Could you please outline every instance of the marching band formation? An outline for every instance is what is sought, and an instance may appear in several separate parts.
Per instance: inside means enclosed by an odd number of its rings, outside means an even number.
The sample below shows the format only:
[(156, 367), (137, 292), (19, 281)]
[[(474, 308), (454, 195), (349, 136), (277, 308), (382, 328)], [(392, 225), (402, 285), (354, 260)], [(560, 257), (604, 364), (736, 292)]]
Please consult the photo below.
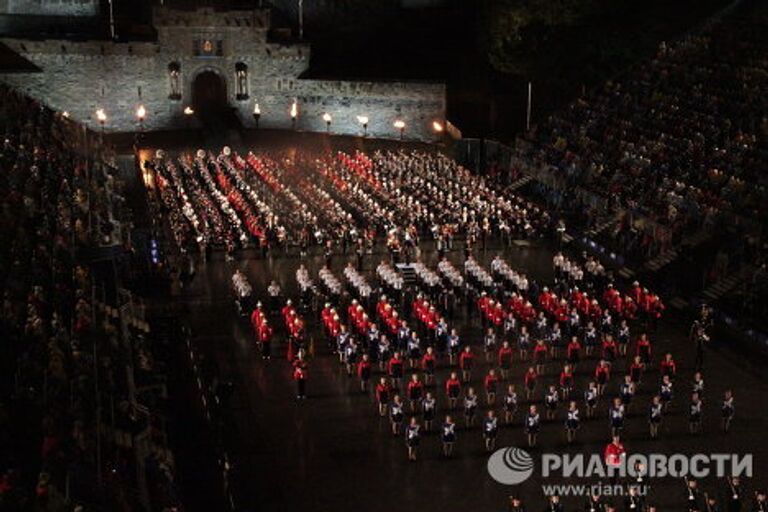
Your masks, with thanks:
[[(531, 449), (539, 446), (539, 434), (558, 423), (566, 444), (579, 444), (585, 425), (605, 424), (605, 435), (619, 440), (626, 429), (644, 428), (650, 440), (670, 435), (665, 419), (686, 409), (689, 436), (705, 434), (705, 416), (719, 416), (720, 430), (727, 434), (736, 412), (732, 390), (717, 398), (704, 392), (704, 357), (711, 332), (711, 315), (705, 311), (690, 331), (696, 353), (695, 376), (690, 380), (680, 377), (674, 354), (658, 351), (653, 340), (666, 307), (659, 294), (636, 281), (624, 286), (594, 256), (555, 254), (552, 261), (553, 280), (545, 285), (504, 260), (503, 251), (515, 238), (533, 239), (556, 228), (546, 211), (493, 183), (487, 183), (440, 154), (411, 151), (318, 155), (300, 152), (240, 156), (226, 148), (219, 155), (203, 152), (173, 160), (160, 155), (152, 163), (162, 200), (170, 212), (169, 222), (180, 251), (205, 253), (214, 245), (224, 247), (230, 257), (237, 248), (257, 247), (264, 258), (293, 253), (303, 260), (295, 274), (300, 297), (286, 298), (275, 281), (268, 289), (268, 308), (251, 296), (255, 294), (242, 273), (233, 275), (232, 284), (241, 313), (251, 309), (251, 325), (265, 360), (273, 357), (275, 331), (285, 344), (299, 401), (311, 396), (309, 365), (317, 353), (315, 343), (324, 340), (361, 393), (370, 394), (377, 414), (389, 420), (392, 434), (405, 439), (408, 461), (417, 461), (423, 446), (438, 438), (442, 454), (450, 459), (476, 428), (486, 450), (493, 451), (500, 433), (520, 431)], [(367, 274), (365, 260), (383, 246), (387, 255)], [(324, 263), (315, 276), (302, 262), (311, 255), (322, 256)], [(490, 243), (503, 249), (485, 267), (477, 253), (487, 251)], [(428, 266), (422, 252), (435, 247), (438, 264)], [(463, 268), (455, 264), (456, 248), (463, 247)], [(335, 273), (336, 258), (345, 260), (339, 276)]]
[[(299, 401), (306, 398), (309, 360), (317, 352), (313, 342), (324, 339), (350, 378), (355, 378), (359, 392), (370, 395), (377, 415), (389, 421), (391, 435), (404, 438), (408, 461), (417, 461), (422, 449), (436, 440), (443, 458), (455, 457), (456, 446), (471, 442), (474, 430), (488, 452), (495, 450), (498, 436), (505, 430), (522, 432), (530, 448), (538, 448), (540, 431), (560, 427), (566, 444), (578, 444), (581, 430), (605, 428), (605, 437), (619, 440), (626, 429), (644, 428), (650, 440), (672, 434), (664, 424), (669, 415), (686, 414), (689, 435), (703, 435), (705, 415), (719, 416), (721, 434), (727, 434), (735, 414), (734, 394), (729, 389), (721, 398), (705, 394), (703, 358), (690, 381), (681, 376), (673, 353), (657, 353), (653, 340), (665, 307), (658, 294), (635, 281), (625, 288), (612, 281), (600, 264), (590, 257), (568, 258), (559, 252), (552, 258), (554, 281), (545, 287), (508, 264), (500, 254), (492, 258), (488, 270), (473, 256), (466, 257), (463, 274), (444, 256), (433, 269), (418, 260), (411, 267), (417, 277), (407, 286), (400, 272), (384, 260), (375, 269), (375, 282), (349, 263), (339, 279), (327, 265), (320, 268), (316, 287), (303, 263), (296, 275), (299, 290), (309, 289), (323, 301), (314, 335), (308, 333), (304, 317), (288, 298), (280, 312)], [(262, 306), (258, 303), (251, 318), (257, 342), (269, 345), (272, 332)], [(711, 312), (706, 307), (692, 328), (693, 337), (711, 331)], [(650, 510), (645, 497), (628, 487), (630, 510)], [(688, 510), (718, 510), (703, 495), (695, 494)], [(586, 510), (611, 510), (601, 497), (595, 496)], [(464, 314), (454, 304), (466, 302)], [(456, 302), (444, 300), (449, 290)], [(644, 404), (639, 396), (650, 395)]]
[(489, 237), (495, 235), (505, 239), (538, 237), (552, 228), (547, 212), (521, 197), (473, 175), (454, 161), (439, 153), (418, 151), (376, 152), (370, 156), (362, 152), (317, 154), (310, 152), (250, 154), (242, 156), (226, 147), (217, 155), (203, 151), (171, 158), (161, 151), (144, 165), (155, 175), (160, 199), (167, 212), (170, 228), (177, 246), (182, 253), (205, 253), (215, 246), (224, 247), (229, 255), (239, 248), (256, 247), (265, 255), (296, 251), (304, 257), (312, 250), (322, 253), (329, 265), (334, 255), (355, 251), (360, 263), (378, 241), (384, 241), (393, 261), (413, 261), (425, 234), (433, 238), (440, 253), (451, 250), (458, 236), (465, 241), (466, 247), (485, 246)]

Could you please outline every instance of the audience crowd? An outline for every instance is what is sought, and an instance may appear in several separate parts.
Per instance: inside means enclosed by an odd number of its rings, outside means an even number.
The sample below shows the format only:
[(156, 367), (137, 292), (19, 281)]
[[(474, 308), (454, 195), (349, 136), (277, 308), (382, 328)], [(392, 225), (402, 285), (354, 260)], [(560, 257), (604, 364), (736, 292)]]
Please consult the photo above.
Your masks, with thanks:
[[(126, 367), (134, 367), (136, 383), (155, 381), (157, 364), (150, 344), (137, 336), (148, 329), (141, 321), (123, 315), (105, 301), (105, 290), (117, 287), (113, 277), (105, 279), (88, 257), (102, 248), (120, 246), (126, 239), (127, 214), (119, 181), (114, 176), (114, 169), (104, 162), (102, 148), (93, 140), (85, 152), (82, 128), (13, 90), (0, 87), (0, 237), (0, 290), (3, 299), (0, 314), (0, 376), (0, 510), (70, 510), (78, 506), (98, 506), (113, 510), (137, 506), (140, 497), (137, 466), (147, 475), (145, 497), (160, 506), (174, 506), (179, 502), (174, 494), (172, 458), (164, 447), (162, 429), (131, 400), (133, 382), (128, 381)], [(124, 344), (126, 335), (133, 349), (129, 351)]]
[[(562, 185), (588, 192), (598, 199), (591, 201), (576, 193), (567, 195), (587, 212), (601, 204), (626, 211), (616, 230), (606, 233), (602, 241), (623, 252), (638, 252), (646, 259), (676, 246), (682, 239), (700, 231), (713, 232), (720, 229), (746, 235), (758, 232), (768, 213), (765, 169), (768, 159), (765, 143), (768, 127), (765, 116), (768, 63), (763, 50), (768, 42), (765, 31), (766, 10), (757, 3), (752, 2), (671, 45), (662, 44), (656, 56), (603, 86), (593, 94), (581, 98), (566, 109), (552, 117), (532, 134), (532, 145), (522, 153), (525, 161), (554, 173)], [(546, 191), (554, 202), (562, 201), (563, 191)]]

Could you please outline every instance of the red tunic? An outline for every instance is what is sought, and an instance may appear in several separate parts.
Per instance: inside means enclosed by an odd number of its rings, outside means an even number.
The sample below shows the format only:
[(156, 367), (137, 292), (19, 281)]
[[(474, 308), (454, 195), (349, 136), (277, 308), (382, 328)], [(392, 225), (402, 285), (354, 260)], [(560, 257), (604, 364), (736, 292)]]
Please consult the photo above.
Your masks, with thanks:
[(462, 352), (459, 358), (459, 365), (462, 370), (466, 370), (471, 369), (474, 359), (474, 355), (470, 352)]
[(503, 367), (507, 366), (507, 367), (511, 364), (513, 356), (513, 349), (510, 347), (506, 347), (502, 346), (498, 352), (498, 360), (499, 366)]
[(273, 329), (267, 324), (265, 323), (261, 325), (258, 331), (258, 338), (261, 343), (266, 343), (270, 342), (273, 334)]
[(484, 381), (484, 385), (487, 392), (495, 392), (497, 388), (498, 381), (498, 377), (496, 375), (486, 374)]
[(357, 373), (358, 373), (358, 377), (362, 379), (363, 377), (370, 378), (371, 363), (365, 360), (361, 360), (358, 364)]
[(423, 383), (420, 381), (409, 381), (407, 388), (409, 397), (420, 397), (423, 393)]
[(388, 365), (388, 371), (390, 376), (394, 375), (397, 370), (399, 375), (402, 375), (403, 360), (398, 358), (393, 357), (389, 360)]
[(389, 401), (390, 392), (390, 388), (389, 384), (385, 384), (379, 383), (376, 387), (376, 396), (377, 400), (381, 403), (385, 403)]
[(660, 364), (660, 370), (663, 375), (676, 375), (676, 364), (674, 360), (663, 360)]
[(423, 355), (421, 363), (422, 369), (426, 370), (435, 367), (436, 361), (435, 354), (427, 352)]
[(602, 366), (598, 365), (595, 370), (595, 378), (598, 382), (605, 383), (610, 379), (610, 370), (608, 366)]
[(446, 393), (450, 396), (458, 396), (460, 392), (461, 388), (461, 384), (458, 378), (450, 378), (445, 382), (445, 387)]
[(623, 459), (626, 454), (626, 451), (622, 443), (615, 444), (610, 442), (606, 447), (604, 451), (604, 455), (605, 461), (608, 466), (619, 467), (622, 463)]

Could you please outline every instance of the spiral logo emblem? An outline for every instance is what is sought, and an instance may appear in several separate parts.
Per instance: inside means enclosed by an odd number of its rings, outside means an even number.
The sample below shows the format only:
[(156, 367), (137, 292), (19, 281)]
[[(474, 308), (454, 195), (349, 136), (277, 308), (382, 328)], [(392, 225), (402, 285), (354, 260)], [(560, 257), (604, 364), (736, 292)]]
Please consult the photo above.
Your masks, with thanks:
[(534, 470), (534, 461), (530, 454), (524, 450), (514, 447), (509, 447), (497, 450), (490, 456), (487, 465), (488, 472), (493, 479), (502, 484), (507, 485), (517, 485), (527, 480), (532, 474)]

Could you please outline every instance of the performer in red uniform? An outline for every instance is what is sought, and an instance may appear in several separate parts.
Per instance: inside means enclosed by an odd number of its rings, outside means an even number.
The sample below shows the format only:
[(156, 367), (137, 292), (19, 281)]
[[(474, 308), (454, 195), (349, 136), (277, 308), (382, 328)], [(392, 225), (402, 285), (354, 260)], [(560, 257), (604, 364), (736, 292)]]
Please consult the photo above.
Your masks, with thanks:
[(648, 323), (649, 327), (652, 331), (655, 331), (659, 320), (663, 313), (665, 307), (658, 295), (651, 293), (646, 289), (644, 289), (643, 301), (640, 304), (641, 310)]
[(610, 372), (611, 368), (609, 364), (604, 360), (600, 360), (596, 366), (594, 375), (595, 381), (597, 385), (598, 396), (602, 396), (604, 392), (606, 385), (610, 379)]
[(494, 406), (497, 390), (499, 380), (496, 374), (494, 369), (490, 369), (484, 379), (484, 385), (486, 393), (487, 403), (490, 406)]
[(526, 397), (529, 401), (533, 395), (535, 390), (538, 377), (534, 367), (529, 367), (528, 371), (525, 374), (524, 379), (524, 383), (526, 391)]
[(566, 349), (567, 359), (570, 365), (575, 371), (578, 363), (580, 359), (581, 345), (577, 337), (578, 336), (573, 336), (571, 340), (568, 344)]
[(392, 384), (395, 389), (399, 390), (402, 386), (402, 380), (404, 368), (404, 362), (400, 355), (400, 353), (396, 351), (390, 359), (388, 363), (388, 370), (389, 376), (392, 380)]
[(549, 291), (548, 287), (544, 287), (542, 292), (539, 296), (539, 304), (544, 311), (551, 312), (553, 308), (557, 298), (554, 294)]
[(258, 332), (258, 329), (262, 322), (265, 318), (263, 311), (261, 302), (258, 302), (256, 306), (251, 315), (250, 319), (252, 327), (255, 333)]
[(602, 356), (606, 361), (613, 362), (617, 355), (618, 350), (618, 346), (612, 334), (605, 334), (602, 343)]
[(560, 374), (559, 380), (561, 392), (561, 394), (563, 401), (569, 400), (574, 386), (574, 376), (573, 371), (570, 365), (566, 364)]
[(504, 341), (498, 352), (498, 366), (499, 364), (502, 379), (507, 379), (510, 370), (513, 357), (513, 350), (510, 345), (508, 341)]
[(456, 408), (459, 396), (461, 392), (461, 383), (456, 372), (452, 372), (449, 378), (445, 384), (445, 388), (449, 401), (449, 405), (452, 410)]
[(642, 333), (640, 337), (637, 342), (636, 355), (640, 356), (643, 363), (647, 365), (651, 363), (652, 350), (652, 346), (650, 341), (648, 338), (646, 333)]
[(533, 306), (530, 301), (526, 301), (523, 306), (520, 312), (520, 317), (522, 322), (528, 324), (528, 325), (532, 324), (536, 317), (536, 312)]
[(301, 400), (306, 399), (306, 387), (307, 373), (305, 364), (294, 364), (293, 378), (296, 383), (297, 387), (297, 400)]
[(332, 337), (335, 341), (335, 336), (331, 336), (330, 330), (329, 330), (334, 320), (335, 312), (334, 308), (332, 307), (330, 303), (325, 303), (324, 307), (321, 313), (321, 320), (325, 330), (326, 338), (331, 338)]
[(486, 313), (490, 303), (491, 299), (487, 296), (486, 292), (482, 292), (481, 297), (477, 301), (477, 306), (481, 320), (482, 327), (485, 329), (487, 322)]
[(474, 356), (469, 345), (466, 345), (459, 358), (459, 366), (462, 372), (462, 378), (465, 383), (470, 381), (471, 377), (471, 373), (474, 363)]
[(533, 355), (536, 366), (536, 370), (539, 375), (543, 375), (545, 372), (546, 360), (549, 350), (544, 340), (539, 338), (534, 346)]
[(434, 377), (436, 366), (436, 356), (433, 347), (429, 346), (426, 351), (422, 358), (421, 363), (422, 370), (425, 372), (425, 381), (426, 385), (431, 385), (434, 381)]
[(365, 394), (368, 390), (368, 384), (371, 377), (371, 365), (368, 353), (363, 355), (357, 366), (357, 373), (360, 380), (361, 391)]
[(676, 375), (677, 367), (675, 362), (671, 353), (667, 353), (664, 357), (660, 364), (660, 371), (662, 376), (669, 376), (671, 380)]
[(285, 306), (281, 310), (282, 315), (286, 324), (286, 325), (290, 323), (289, 320), (290, 319), (297, 314), (292, 304), (292, 300), (288, 299)]
[(624, 308), (624, 316), (629, 320), (636, 320), (637, 316), (638, 307), (636, 302), (629, 296), (625, 296), (623, 310)]
[(378, 404), (379, 412), (380, 416), (385, 417), (387, 413), (392, 390), (390, 385), (386, 377), (381, 377), (379, 382), (376, 387), (375, 391), (376, 397)]
[(615, 483), (618, 476), (619, 469), (625, 462), (626, 454), (626, 450), (623, 444), (622, 444), (619, 436), (613, 436), (612, 442), (607, 445), (604, 450), (604, 458), (607, 470), (611, 476), (611, 480)]
[(631, 365), (629, 369), (629, 373), (632, 381), (636, 386), (641, 383), (643, 374), (645, 370), (646, 366), (642, 361), (641, 356), (635, 356)]
[(273, 334), (273, 330), (266, 320), (265, 318), (258, 330), (258, 338), (261, 344), (262, 351), (262, 355), (263, 359), (267, 360), (271, 359), (271, 341)]
[(603, 300), (605, 304), (610, 305), (615, 301), (616, 297), (620, 297), (620, 293), (614, 287), (613, 283), (609, 283), (606, 288), (603, 294)]
[(567, 302), (565, 299), (561, 299), (555, 310), (554, 314), (556, 322), (562, 326), (567, 326), (570, 315), (570, 310)]
[(416, 373), (413, 373), (407, 387), (407, 395), (409, 400), (411, 412), (415, 412), (420, 404), (423, 397), (424, 386)]

